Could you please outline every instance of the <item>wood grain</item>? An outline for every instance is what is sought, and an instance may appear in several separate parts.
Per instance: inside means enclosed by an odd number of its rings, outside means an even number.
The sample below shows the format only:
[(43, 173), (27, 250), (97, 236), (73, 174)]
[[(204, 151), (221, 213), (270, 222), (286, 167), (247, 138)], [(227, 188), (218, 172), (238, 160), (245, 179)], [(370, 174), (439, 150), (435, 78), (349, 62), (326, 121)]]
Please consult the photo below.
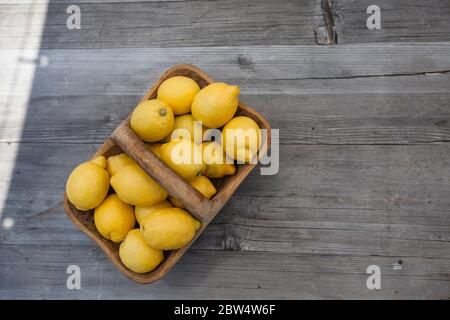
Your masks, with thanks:
[[(450, 102), (450, 93), (424, 93), (367, 93), (317, 94), (244, 94), (240, 99), (250, 105), (258, 105), (258, 111), (268, 118), (275, 128), (283, 128), (280, 132), (280, 145), (305, 144), (325, 144), (329, 145), (342, 144), (391, 144), (445, 143), (450, 140), (450, 110), (447, 106)], [(22, 128), (20, 119), (13, 117), (6, 124), (0, 135), (0, 141), (5, 142), (42, 143), (68, 143), (79, 144), (102, 143), (133, 108), (142, 96), (78, 95), (32, 98), (29, 104), (29, 116), (26, 127)], [(385, 80), (379, 79), (374, 84), (379, 84)], [(41, 122), (46, 122), (46, 127), (42, 129)], [(98, 111), (92, 113), (93, 108)]]
[[(247, 299), (254, 296), (263, 299), (319, 299), (341, 297), (357, 299), (415, 299), (419, 297), (449, 299), (448, 278), (445, 274), (450, 267), (450, 260), (441, 258), (427, 259), (412, 257), (399, 258), (390, 256), (334, 256), (315, 254), (286, 254), (249, 252), (197, 250), (190, 250), (176, 267), (164, 279), (149, 286), (133, 285), (116, 270), (106, 259), (103, 253), (92, 246), (53, 245), (44, 247), (39, 245), (24, 246), (4, 245), (0, 247), (1, 260), (0, 269), (10, 273), (22, 273), (22, 277), (3, 277), (0, 295), (16, 299), (24, 298), (43, 299), (116, 299), (131, 298), (140, 299), (172, 299), (176, 297), (182, 299), (209, 299), (213, 297), (222, 297), (226, 299)], [(62, 279), (66, 278), (67, 261), (78, 264), (83, 272), (81, 290), (42, 290), (42, 288), (59, 288), (63, 286)], [(383, 274), (382, 283), (382, 290), (367, 290), (365, 284), (367, 277), (365, 270), (371, 264), (379, 265)], [(398, 265), (401, 260), (401, 269), (393, 268)]]
[[(336, 255), (353, 253), (362, 254), (389, 254), (396, 256), (448, 257), (449, 232), (447, 227), (450, 222), (448, 195), (450, 165), (447, 145), (375, 146), (303, 146), (282, 146), (280, 172), (275, 176), (261, 176), (255, 170), (237, 191), (233, 199), (220, 213), (194, 247), (198, 249), (260, 251), (291, 253), (306, 253), (317, 252)], [(61, 196), (67, 176), (72, 168), (79, 162), (90, 157), (98, 145), (48, 144), (24, 144), (18, 159), (15, 175), (4, 214), (17, 220), (13, 232), (2, 231), (2, 244), (45, 245), (50, 241), (67, 241), (74, 245), (86, 245), (90, 243), (85, 236), (73, 228), (62, 212)], [(7, 144), (0, 144), (3, 152), (8, 150)], [(41, 185), (48, 185), (43, 194)], [(40, 151), (44, 156), (35, 157)]]
[[(238, 0), (218, 1), (197, 0), (193, 1), (155, 1), (111, 2), (105, 1), (86, 2), (80, 4), (82, 17), (80, 30), (67, 30), (66, 21), (69, 15), (65, 13), (68, 5), (73, 4), (50, 0), (49, 4), (23, 5), (19, 4), (3, 5), (0, 14), (0, 33), (1, 37), (0, 48), (37, 48), (56, 49), (69, 48), (74, 49), (93, 48), (145, 47), (228, 46), (255, 44), (259, 45), (282, 44), (315, 44), (313, 27), (321, 22), (320, 0), (297, 1), (293, 0), (272, 1), (268, 0), (246, 0), (245, 4)], [(42, 29), (40, 25), (26, 22), (34, 19), (46, 20), (40, 39), (39, 35)], [(13, 28), (16, 32), (7, 32)]]
[[(178, 63), (194, 63), (209, 74), (215, 75), (218, 80), (240, 84), (244, 93), (293, 93), (297, 94), (316, 93), (328, 94), (351, 90), (356, 85), (355, 92), (388, 92), (392, 90), (403, 92), (426, 91), (443, 92), (442, 80), (447, 79), (450, 68), (450, 43), (443, 42), (420, 44), (374, 44), (335, 46), (331, 48), (320, 46), (267, 46), (218, 47), (214, 48), (198, 47), (170, 49), (158, 48), (86, 50), (41, 50), (39, 55), (47, 58), (49, 64), (45, 67), (37, 67), (32, 95), (36, 97), (42, 96), (77, 95), (137, 95), (142, 96), (150, 84), (157, 80), (162, 70)], [(5, 64), (0, 81), (0, 93), (8, 94), (14, 80), (15, 64), (18, 60), (25, 65), (33, 62), (23, 58), (28, 51), (0, 50), (0, 57)], [(388, 78), (397, 76), (407, 77), (413, 84)], [(371, 85), (373, 78), (383, 78), (376, 86)], [(18, 88), (17, 93), (29, 94), (26, 88)], [(124, 108), (132, 108), (137, 101), (130, 101)]]
[[(362, 291), (365, 297), (376, 297), (364, 289), (364, 268), (373, 263), (384, 265), (383, 270), (400, 260), (405, 261), (404, 270), (392, 274), (392, 280), (377, 297), (423, 297), (444, 298), (448, 282), (449, 225), (448, 175), (450, 165), (447, 145), (383, 146), (286, 146), (281, 149), (281, 172), (272, 178), (252, 174), (194, 246), (202, 263), (198, 263), (189, 256), (181, 261), (181, 266), (169, 272), (168, 289), (164, 293), (151, 287), (146, 294), (133, 284), (123, 282), (120, 276), (93, 243), (73, 227), (63, 214), (60, 198), (67, 175), (76, 163), (88, 158), (98, 145), (74, 144), (22, 144), (4, 215), (15, 220), (13, 230), (1, 230), (2, 249), (14, 245), (24, 256), (15, 255), (8, 267), (0, 268), (2, 293), (11, 292), (9, 297), (30, 295), (34, 297), (53, 296), (45, 288), (63, 286), (65, 268), (70, 264), (81, 264), (87, 291), (75, 293), (64, 290), (55, 291), (63, 297), (86, 296), (114, 297), (125, 290), (128, 298), (175, 297), (205, 297), (205, 292), (219, 285), (225, 288), (214, 297), (231, 297), (233, 290), (256, 297), (267, 297), (283, 284), (287, 277), (275, 276), (273, 264), (278, 263), (280, 271), (301, 282), (297, 285), (290, 285), (280, 292), (280, 297), (307, 297), (309, 292), (298, 287), (316, 287), (314, 297), (355, 297)], [(331, 268), (329, 264), (336, 264), (336, 269), (318, 269), (320, 276), (304, 278), (299, 270), (310, 267), (323, 255), (324, 268)], [(230, 282), (226, 272), (219, 278), (215, 273), (205, 278), (202, 270), (206, 268), (223, 272), (224, 264), (229, 264), (235, 274), (236, 282)], [(34, 277), (39, 279), (33, 290), (25, 292), (26, 280)], [(348, 261), (349, 257), (357, 256), (359, 270), (339, 261)], [(203, 280), (196, 285), (190, 281), (176, 282), (180, 278), (196, 279), (201, 272)], [(20, 265), (25, 274), (10, 272), (12, 266)], [(348, 281), (340, 293), (331, 288)], [(262, 276), (266, 281), (260, 290), (256, 290)], [(8, 150), (8, 144), (0, 144), (3, 153)], [(288, 265), (286, 258), (299, 256)], [(233, 257), (228, 251), (244, 253)], [(419, 277), (418, 264), (425, 275)], [(186, 286), (180, 292), (174, 293), (181, 285)], [(61, 244), (60, 249), (55, 251), (55, 244)], [(44, 192), (40, 185), (47, 185)], [(261, 266), (256, 272), (255, 265)]]
[[(74, 3), (69, 1), (17, 1), (2, 1), (0, 15), (0, 48), (35, 48), (58, 49), (69, 48), (76, 49), (87, 48), (141, 47), (236, 46), (254, 44), (258, 45), (303, 44), (327, 43), (326, 35), (320, 35), (320, 29), (325, 33), (325, 24), (320, 0), (297, 1), (293, 0), (271, 1), (246, 1), (244, 6), (238, 0), (214, 2), (205, 0), (185, 1), (106, 1), (102, 0), (86, 1), (77, 1), (82, 11), (82, 29), (70, 31), (66, 27), (66, 7)], [(349, 0), (327, 1), (332, 4), (332, 15), (338, 44), (359, 43), (380, 43), (418, 41), (424, 42), (435, 41), (450, 41), (450, 24), (447, 18), (450, 14), (450, 4), (448, 0), (432, 0), (425, 3), (418, 0), (378, 1), (377, 5), (381, 8), (382, 26), (381, 30), (368, 30), (365, 23), (369, 16), (366, 12), (367, 7), (373, 3), (368, 0), (361, 1)], [(45, 20), (44, 27), (35, 21)], [(16, 32), (9, 32), (13, 27)], [(42, 42), (40, 35), (43, 31)]]
[[(448, 18), (450, 15), (450, 1), (446, 0), (429, 0), (425, 2), (418, 0), (399, 0), (395, 1), (381, 0), (375, 2), (368, 0), (337, 0), (333, 2), (333, 9), (335, 16), (335, 24), (338, 35), (338, 44), (381, 42), (385, 43), (394, 42), (405, 42), (416, 41), (420, 42), (441, 41), (450, 41), (450, 22)], [(366, 25), (366, 21), (369, 16), (365, 11), (369, 6), (375, 4), (380, 7), (381, 15), (381, 29), (377, 30), (369, 30)]]
[[(0, 1), (0, 61), (0, 193), (2, 224), (9, 217), (14, 223), (10, 229), (0, 228), (0, 298), (94, 299), (261, 298), (450, 299), (449, 232), (450, 221), (449, 182), (449, 31), (449, 1), (377, 1), (382, 10), (382, 29), (374, 32), (365, 28), (367, 1), (332, 0), (338, 43), (332, 47), (316, 45), (318, 28), (324, 24), (320, 1), (254, 1), (236, 11), (236, 1), (177, 1), (173, 3), (124, 1), (111, 5), (102, 0), (77, 1), (86, 15), (81, 32), (64, 29), (66, 1), (51, 2), (45, 27), (41, 30), (41, 20), (47, 17), (45, 1)], [(72, 225), (63, 213), (61, 197), (67, 175), (75, 165), (89, 158), (138, 101), (164, 68), (181, 62), (198, 64), (217, 79), (239, 84), (243, 91), (242, 100), (258, 108), (281, 133), (281, 162), (279, 175), (262, 178), (256, 170), (236, 192), (233, 198), (165, 279), (150, 286), (136, 286), (119, 273), (99, 248)], [(76, 264), (82, 268), (82, 290), (65, 290), (67, 265)], [(372, 264), (381, 266), (382, 290), (366, 290), (366, 267)], [(17, 66), (29, 70), (36, 66), (32, 91), (17, 80)], [(213, 20), (196, 14), (216, 4), (221, 11), (210, 10)], [(35, 58), (31, 49), (41, 48), (40, 31), (45, 35), (41, 50)], [(21, 122), (22, 105), (28, 106), (26, 121)], [(149, 13), (157, 12), (160, 18), (147, 21)], [(176, 8), (183, 8), (184, 18), (177, 17)], [(208, 30), (200, 35), (195, 29), (200, 26)]]

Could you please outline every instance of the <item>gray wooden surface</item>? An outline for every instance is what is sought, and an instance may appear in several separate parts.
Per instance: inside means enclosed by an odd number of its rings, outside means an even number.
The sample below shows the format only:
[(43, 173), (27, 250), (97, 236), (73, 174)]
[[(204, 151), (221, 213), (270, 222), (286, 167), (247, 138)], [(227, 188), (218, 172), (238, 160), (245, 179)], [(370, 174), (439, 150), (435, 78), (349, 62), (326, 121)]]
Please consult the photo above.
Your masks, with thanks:
[[(370, 31), (365, 26), (367, 1), (330, 1), (331, 13), (324, 13), (320, 0), (300, 1), (78, 1), (82, 11), (82, 30), (65, 29), (65, 9), (73, 1), (0, 1), (0, 212), (0, 299), (32, 298), (39, 299), (104, 298), (166, 299), (185, 298), (287, 298), (450, 299), (450, 287), (450, 22), (449, 1), (378, 1), (382, 11), (382, 30)], [(242, 87), (242, 100), (264, 114), (274, 128), (280, 128), (280, 172), (274, 176), (261, 176), (257, 168), (175, 268), (162, 281), (149, 285), (138, 285), (123, 277), (95, 244), (69, 222), (63, 211), (61, 201), (67, 176), (75, 165), (87, 159), (128, 113), (165, 68), (178, 63), (195, 63), (215, 79), (235, 83)], [(66, 289), (67, 265), (78, 264), (82, 271), (81, 290)], [(366, 267), (377, 264), (381, 270), (381, 290), (366, 289)], [(326, 14), (333, 15), (338, 44), (322, 45)]]

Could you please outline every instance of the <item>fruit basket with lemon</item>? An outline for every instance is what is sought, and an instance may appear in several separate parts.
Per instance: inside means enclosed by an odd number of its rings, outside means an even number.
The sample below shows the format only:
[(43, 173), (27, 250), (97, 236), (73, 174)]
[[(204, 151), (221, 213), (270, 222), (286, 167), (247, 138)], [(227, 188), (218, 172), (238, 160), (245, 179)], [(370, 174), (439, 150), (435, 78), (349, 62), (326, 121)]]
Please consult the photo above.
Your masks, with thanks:
[(132, 112), (115, 130), (89, 161), (81, 164), (74, 169), (67, 180), (64, 202), (65, 211), (72, 222), (96, 242), (110, 258), (117, 268), (129, 278), (140, 283), (148, 283), (158, 280), (166, 274), (213, 219), (261, 158), (266, 154), (270, 144), (270, 126), (264, 117), (238, 100), (239, 87), (213, 81), (206, 73), (191, 65), (177, 65), (166, 71)]

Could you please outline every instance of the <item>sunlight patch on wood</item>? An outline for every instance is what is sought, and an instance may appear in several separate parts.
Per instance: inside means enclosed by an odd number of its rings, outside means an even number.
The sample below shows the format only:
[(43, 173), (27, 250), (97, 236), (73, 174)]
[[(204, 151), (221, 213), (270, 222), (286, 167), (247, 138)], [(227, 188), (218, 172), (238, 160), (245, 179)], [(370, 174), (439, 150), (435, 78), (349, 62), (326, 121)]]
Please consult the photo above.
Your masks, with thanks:
[[(33, 87), (33, 82), (36, 69), (39, 65), (39, 46), (35, 49), (17, 49), (13, 50), (3, 49), (0, 50), (0, 55), (2, 59), (2, 70), (0, 73), (0, 86), (2, 89), (0, 93), (0, 143), (7, 142), (2, 140), (4, 136), (4, 129), (9, 128), (9, 124), (14, 123), (15, 130), (11, 140), (16, 141), (20, 141), (21, 136), (26, 117), (29, 102)], [(1, 165), (0, 170), (0, 217), (8, 214), (3, 212), (8, 196), (9, 189), (15, 166), (15, 161), (20, 145), (8, 141), (7, 152), (3, 152), (0, 156), (0, 161)], [(26, 6), (28, 6), (27, 15), (28, 20), (24, 25), (23, 21), (9, 21), (13, 24), (12, 29), (16, 33), (21, 33), (23, 40), (21, 44), (21, 48), (25, 48), (29, 45), (28, 40), (29, 28), (33, 28), (33, 30), (40, 30), (38, 39), (41, 39), (45, 23), (45, 19), (47, 11), (47, 2), (39, 1), (44, 6), (36, 6), (31, 3)], [(5, 218), (3, 221), (3, 226), (12, 227), (11, 218)], [(12, 134), (7, 134), (10, 138)]]

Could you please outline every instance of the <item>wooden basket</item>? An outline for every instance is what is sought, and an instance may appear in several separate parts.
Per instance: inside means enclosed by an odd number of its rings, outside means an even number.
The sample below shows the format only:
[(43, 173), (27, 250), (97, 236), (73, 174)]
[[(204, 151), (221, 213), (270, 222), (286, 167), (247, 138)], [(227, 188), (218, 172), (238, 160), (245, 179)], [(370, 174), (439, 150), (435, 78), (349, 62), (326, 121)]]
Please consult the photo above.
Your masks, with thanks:
[[(119, 245), (102, 237), (96, 229), (93, 218), (93, 210), (87, 212), (78, 210), (69, 202), (66, 195), (64, 195), (64, 208), (71, 221), (98, 244), (119, 270), (129, 278), (139, 283), (150, 283), (162, 278), (176, 263), (200, 234), (201, 234), (247, 176), (256, 164), (239, 165), (235, 175), (222, 178), (217, 185), (218, 192), (210, 201), (168, 167), (154, 154), (146, 148), (144, 144), (132, 130), (128, 124), (131, 114), (120, 124), (93, 156), (93, 158), (102, 155), (106, 157), (124, 152), (137, 162), (145, 172), (161, 185), (168, 193), (178, 199), (192, 215), (201, 221), (202, 225), (191, 242), (182, 248), (165, 252), (165, 260), (154, 270), (148, 273), (141, 274), (133, 272), (122, 263), (118, 253)], [(174, 76), (186, 76), (196, 81), (201, 88), (215, 81), (198, 68), (191, 65), (181, 64), (168, 69), (147, 93), (143, 100), (154, 99), (160, 84), (165, 80)], [(266, 154), (270, 144), (270, 125), (264, 117), (254, 110), (239, 101), (237, 115), (244, 115), (253, 119), (261, 128), (266, 130), (258, 156), (258, 161)]]

